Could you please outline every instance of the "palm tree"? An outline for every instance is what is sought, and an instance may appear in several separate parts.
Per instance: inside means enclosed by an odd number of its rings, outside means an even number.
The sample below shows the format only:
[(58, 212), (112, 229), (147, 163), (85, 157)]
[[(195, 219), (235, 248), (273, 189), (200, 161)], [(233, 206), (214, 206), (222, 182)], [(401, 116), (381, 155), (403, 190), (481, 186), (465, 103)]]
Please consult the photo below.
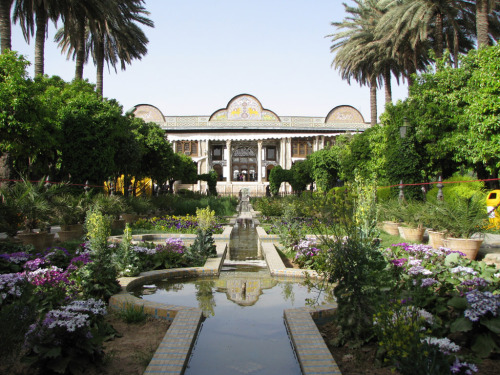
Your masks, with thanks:
[(0, 0), (0, 47), (1, 49), (0, 54), (3, 53), (7, 49), (12, 49), (11, 40), (11, 20), (10, 15), (12, 7), (14, 0)]
[[(465, 22), (471, 19), (473, 12), (472, 4), (466, 0), (381, 0), (379, 5), (385, 8), (387, 12), (379, 24), (377, 32), (387, 38), (396, 39), (396, 46), (399, 40), (410, 41), (413, 50), (421, 43), (430, 44), (433, 48), (436, 58), (441, 59), (446, 44), (453, 54), (460, 50), (458, 44), (462, 34), (467, 33), (467, 27), (472, 29), (473, 25), (469, 22), (466, 26)], [(448, 31), (453, 30), (454, 38), (445, 37)], [(471, 47), (470, 41), (461, 51)]]
[(372, 125), (376, 124), (377, 118), (376, 93), (378, 84), (384, 82), (386, 91), (386, 103), (392, 102), (391, 85), (391, 77), (392, 73), (398, 78), (400, 74), (400, 70), (396, 61), (387, 52), (387, 48), (379, 43), (374, 34), (376, 25), (383, 13), (379, 7), (376, 0), (355, 0), (357, 7), (352, 7), (344, 4), (345, 10), (350, 15), (341, 22), (333, 22), (332, 25), (343, 31), (327, 36), (332, 37), (333, 43), (329, 50), (336, 53), (332, 65), (340, 71), (341, 77), (349, 82), (354, 79), (362, 85), (370, 86), (371, 121)]
[[(84, 65), (86, 61), (85, 56), (85, 50), (86, 26), (95, 31), (97, 23), (105, 18), (106, 15), (110, 12), (109, 1), (105, 2), (98, 0), (67, 0), (65, 8), (61, 15), (64, 25), (63, 31), (65, 39), (69, 41), (65, 48), (63, 45), (63, 52), (67, 52), (70, 45), (73, 52), (73, 57), (76, 61), (75, 68), (75, 79), (83, 80), (83, 73)], [(71, 55), (71, 50), (68, 54), (68, 59)]]
[(115, 72), (117, 63), (120, 62), (122, 71), (126, 69), (126, 64), (131, 64), (133, 59), (141, 59), (147, 52), (147, 45), (149, 41), (144, 33), (137, 24), (138, 23), (154, 28), (154, 24), (150, 19), (145, 16), (150, 15), (141, 4), (144, 0), (130, 0), (117, 3), (118, 11), (112, 13), (113, 17), (105, 20), (102, 24), (98, 25), (98, 34), (89, 33), (87, 40), (87, 49), (91, 54), (97, 69), (97, 74), (96, 78), (97, 84), (96, 90), (102, 97), (103, 91), (103, 73), (105, 61), (114, 68)]
[[(14, 8), (14, 22), (20, 21), (21, 26), (25, 40), (29, 43), (31, 37), (35, 33), (35, 76), (44, 74), (44, 58), (45, 44), (48, 22), (49, 19), (56, 23), (60, 15), (61, 10), (65, 3), (58, 0), (18, 0)], [(35, 25), (36, 27), (36, 34), (35, 31)]]
[[(135, 22), (152, 27), (154, 23), (145, 16), (150, 15), (142, 5), (143, 0), (129, 0), (125, 1), (115, 1), (107, 3), (108, 12), (102, 18), (93, 22), (93, 27), (87, 24), (85, 35), (85, 50), (84, 61), (87, 61), (91, 55), (97, 68), (97, 90), (102, 96), (103, 88), (103, 73), (105, 61), (116, 70), (117, 63), (120, 62), (122, 71), (126, 68), (126, 64), (131, 64), (133, 59), (140, 59), (148, 52), (146, 47), (148, 40), (144, 33)], [(55, 38), (64, 51), (68, 51), (68, 55), (75, 57), (77, 53), (70, 34), (63, 29), (58, 31)]]
[(498, 23), (498, 12), (500, 4), (500, 1), (496, 0), (476, 0), (476, 17), (477, 39), (478, 48), (490, 45), (490, 29), (489, 31), (490, 22), (489, 18), (493, 15), (495, 19), (496, 23)]

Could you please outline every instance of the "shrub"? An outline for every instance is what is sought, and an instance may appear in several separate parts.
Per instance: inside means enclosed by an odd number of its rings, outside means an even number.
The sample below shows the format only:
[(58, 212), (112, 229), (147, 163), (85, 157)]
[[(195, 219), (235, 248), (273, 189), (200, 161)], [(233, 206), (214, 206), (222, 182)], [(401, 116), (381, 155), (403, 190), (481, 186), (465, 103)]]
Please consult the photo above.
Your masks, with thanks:
[(60, 373), (69, 372), (73, 374), (81, 372), (90, 363), (103, 356), (102, 344), (112, 331), (109, 325), (104, 321), (103, 316), (107, 313), (104, 302), (97, 300), (90, 299), (82, 301), (74, 301), (67, 305), (47, 312), (44, 317), (31, 326), (26, 335), (25, 346), (27, 350), (23, 360), (43, 372), (50, 371)]
[(117, 279), (118, 271), (113, 260), (112, 249), (108, 246), (107, 239), (110, 234), (110, 222), (102, 213), (94, 209), (88, 211), (85, 224), (89, 243), (90, 254), (92, 261), (85, 266), (82, 277), (83, 295), (88, 298), (92, 297), (106, 300), (121, 289)]

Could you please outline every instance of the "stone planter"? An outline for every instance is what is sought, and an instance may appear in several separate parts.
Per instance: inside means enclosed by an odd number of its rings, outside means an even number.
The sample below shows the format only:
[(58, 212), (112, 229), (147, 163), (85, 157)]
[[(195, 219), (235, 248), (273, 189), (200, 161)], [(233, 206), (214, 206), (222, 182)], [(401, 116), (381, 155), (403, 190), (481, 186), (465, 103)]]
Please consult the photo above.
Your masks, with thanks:
[(55, 233), (50, 233), (43, 232), (39, 233), (21, 233), (16, 236), (21, 240), (24, 245), (33, 245), (35, 249), (40, 251), (52, 246), (54, 241)]
[(444, 246), (444, 242), (443, 242), (446, 237), (446, 233), (445, 232), (428, 230), (429, 240), (429, 244), (432, 248), (437, 249)]
[(384, 221), (383, 224), (382, 229), (387, 233), (394, 236), (400, 236), (399, 229), (398, 229), (401, 225), (400, 223), (396, 222), (388, 221)]
[(454, 251), (459, 251), (465, 254), (468, 259), (474, 260), (476, 257), (482, 243), (484, 239), (475, 239), (453, 238), (448, 238), (444, 240), (444, 247), (448, 248)]
[(69, 225), (69, 230), (73, 231), (77, 231), (81, 233), (83, 236), (84, 232), (84, 228), (83, 224), (71, 224), (73, 225)]
[(401, 234), (401, 237), (408, 241), (413, 242), (422, 243), (425, 230), (424, 228), (413, 228), (401, 226), (400, 225), (399, 230)]
[(117, 219), (112, 222), (111, 227), (113, 229), (119, 230), (123, 230), (125, 228), (125, 224), (126, 224), (125, 220), (121, 219)]
[(79, 230), (63, 230), (65, 231), (60, 231), (57, 233), (59, 238), (60, 243), (61, 242), (65, 242), (81, 238), (83, 235), (83, 231)]

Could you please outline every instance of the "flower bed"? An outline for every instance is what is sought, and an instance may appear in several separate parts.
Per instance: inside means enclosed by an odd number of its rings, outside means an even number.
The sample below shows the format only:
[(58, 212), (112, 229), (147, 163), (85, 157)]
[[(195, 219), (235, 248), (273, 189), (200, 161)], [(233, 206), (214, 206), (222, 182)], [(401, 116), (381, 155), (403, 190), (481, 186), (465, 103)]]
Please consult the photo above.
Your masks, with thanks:
[[(178, 216), (167, 216), (155, 217), (148, 219), (139, 219), (130, 226), (135, 233), (142, 233), (145, 231), (154, 231), (162, 233), (176, 233), (193, 234), (197, 232), (199, 226), (197, 217), (192, 215)], [(220, 234), (223, 230), (223, 225), (227, 223), (227, 220), (219, 217), (211, 227), (214, 234)]]

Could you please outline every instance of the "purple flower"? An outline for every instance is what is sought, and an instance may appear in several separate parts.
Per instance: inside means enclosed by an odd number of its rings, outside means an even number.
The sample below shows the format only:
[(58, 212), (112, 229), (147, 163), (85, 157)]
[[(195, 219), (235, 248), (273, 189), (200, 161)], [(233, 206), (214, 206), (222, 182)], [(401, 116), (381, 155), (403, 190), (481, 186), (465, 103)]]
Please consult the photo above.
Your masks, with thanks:
[(45, 259), (41, 258), (36, 258), (36, 259), (28, 261), (24, 264), (23, 268), (28, 271), (34, 271), (36, 270), (46, 263)]
[(432, 271), (429, 270), (424, 267), (420, 266), (414, 266), (407, 270), (408, 274), (416, 276), (415, 275), (423, 274), (421, 275), (428, 275), (432, 274)]
[(478, 369), (476, 365), (467, 363), (465, 362), (460, 362), (458, 358), (455, 358), (455, 360), (453, 364), (450, 368), (451, 373), (454, 374), (461, 374), (463, 369), (466, 375), (472, 375), (473, 372), (478, 372)]
[(480, 317), (490, 313), (494, 316), (497, 316), (497, 313), (500, 307), (500, 295), (494, 295), (490, 292), (482, 292), (478, 290), (474, 290), (466, 293), (466, 297), (469, 307), (469, 308), (464, 311), (464, 315), (469, 319), (474, 322), (479, 321)]
[(407, 259), (405, 258), (400, 258), (398, 259), (392, 260), (390, 261), (394, 266), (399, 267), (403, 267), (407, 261)]
[(428, 287), (433, 285), (437, 283), (438, 283), (438, 281), (432, 278), (423, 278), (421, 282), (421, 287)]
[(0, 254), (0, 258), (2, 258), (11, 263), (20, 264), (25, 262), (30, 259), (30, 255), (28, 253), (22, 252), (15, 252), (17, 253), (7, 254)]

